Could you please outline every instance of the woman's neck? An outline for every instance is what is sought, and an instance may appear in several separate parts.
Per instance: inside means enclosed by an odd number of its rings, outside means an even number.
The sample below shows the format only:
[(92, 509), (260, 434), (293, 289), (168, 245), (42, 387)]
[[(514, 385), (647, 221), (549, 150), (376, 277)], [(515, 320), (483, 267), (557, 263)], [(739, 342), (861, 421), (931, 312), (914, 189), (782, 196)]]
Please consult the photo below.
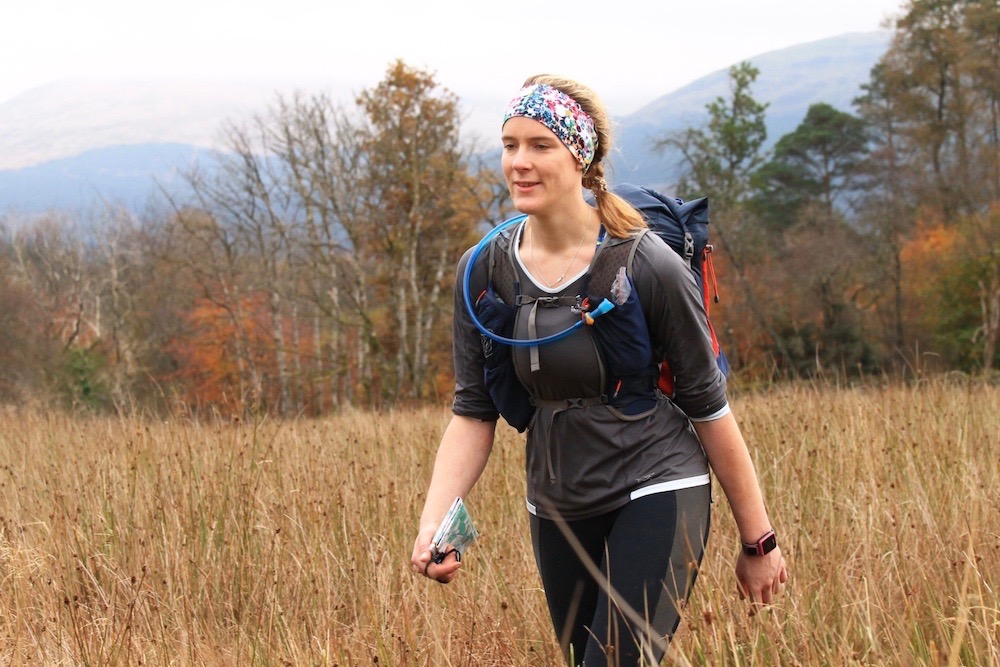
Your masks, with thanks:
[(557, 218), (533, 215), (529, 217), (519, 248), (520, 257), (527, 258), (527, 268), (535, 280), (550, 289), (562, 288), (570, 276), (576, 275), (589, 265), (593, 257), (600, 224), (597, 210), (585, 204), (581, 207), (574, 207), (573, 211), (565, 212)]
[(553, 253), (558, 253), (568, 248), (577, 246), (581, 236), (592, 236), (596, 239), (600, 224), (597, 210), (582, 200), (580, 206), (575, 207), (571, 210), (561, 210), (558, 215), (549, 216), (533, 214), (529, 216), (528, 224), (531, 229), (531, 241), (538, 249)]

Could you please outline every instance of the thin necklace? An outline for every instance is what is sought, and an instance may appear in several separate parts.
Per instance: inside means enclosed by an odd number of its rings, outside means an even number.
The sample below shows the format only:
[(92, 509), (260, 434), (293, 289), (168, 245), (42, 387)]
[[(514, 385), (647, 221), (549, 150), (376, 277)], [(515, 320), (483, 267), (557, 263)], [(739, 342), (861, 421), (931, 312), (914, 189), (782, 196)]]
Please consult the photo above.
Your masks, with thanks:
[(529, 247), (529, 258), (535, 273), (546, 286), (550, 288), (554, 287), (562, 282), (565, 278), (577, 257), (587, 236), (587, 230), (585, 229), (577, 248), (562, 274), (554, 282), (549, 282), (542, 274), (538, 268), (534, 258), (534, 238)]

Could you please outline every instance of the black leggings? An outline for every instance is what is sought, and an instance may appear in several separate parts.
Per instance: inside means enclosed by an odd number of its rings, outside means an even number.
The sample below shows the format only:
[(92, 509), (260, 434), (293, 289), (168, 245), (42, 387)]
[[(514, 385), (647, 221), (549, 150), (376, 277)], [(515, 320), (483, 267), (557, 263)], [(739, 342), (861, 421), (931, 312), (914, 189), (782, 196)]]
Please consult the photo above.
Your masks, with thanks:
[(659, 493), (633, 500), (618, 510), (593, 518), (565, 522), (531, 517), (531, 533), (536, 560), (554, 627), (567, 661), (575, 667), (631, 666), (659, 664), (680, 621), (680, 608), (692, 589), (708, 536), (711, 498), (710, 485)]

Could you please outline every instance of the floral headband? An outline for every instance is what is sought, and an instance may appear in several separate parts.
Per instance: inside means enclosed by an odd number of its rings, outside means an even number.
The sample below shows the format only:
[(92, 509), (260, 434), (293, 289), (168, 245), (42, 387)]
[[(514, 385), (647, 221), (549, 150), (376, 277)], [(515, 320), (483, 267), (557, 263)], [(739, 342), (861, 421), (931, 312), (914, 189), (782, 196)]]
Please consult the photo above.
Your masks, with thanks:
[(515, 116), (524, 117), (538, 121), (550, 129), (571, 152), (586, 172), (593, 160), (598, 142), (596, 130), (593, 120), (574, 99), (560, 90), (546, 84), (534, 84), (521, 89), (509, 104), (502, 123)]

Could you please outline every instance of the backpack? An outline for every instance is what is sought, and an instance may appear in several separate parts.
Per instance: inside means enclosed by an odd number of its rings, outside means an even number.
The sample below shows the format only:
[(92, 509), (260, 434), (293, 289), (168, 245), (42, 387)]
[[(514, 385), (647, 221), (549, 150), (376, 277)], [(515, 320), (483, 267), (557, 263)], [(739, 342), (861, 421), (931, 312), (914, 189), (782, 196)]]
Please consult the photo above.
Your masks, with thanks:
[[(626, 183), (611, 188), (613, 192), (625, 200), (642, 214), (651, 230), (664, 240), (686, 262), (702, 292), (708, 327), (717, 363), (725, 375), (729, 375), (729, 363), (719, 343), (710, 316), (710, 303), (719, 301), (718, 290), (712, 257), (713, 246), (709, 242), (708, 224), (709, 220), (707, 198), (699, 198), (688, 202), (663, 195), (651, 189)], [(660, 363), (659, 389), (666, 395), (673, 395), (673, 375), (666, 360)]]

